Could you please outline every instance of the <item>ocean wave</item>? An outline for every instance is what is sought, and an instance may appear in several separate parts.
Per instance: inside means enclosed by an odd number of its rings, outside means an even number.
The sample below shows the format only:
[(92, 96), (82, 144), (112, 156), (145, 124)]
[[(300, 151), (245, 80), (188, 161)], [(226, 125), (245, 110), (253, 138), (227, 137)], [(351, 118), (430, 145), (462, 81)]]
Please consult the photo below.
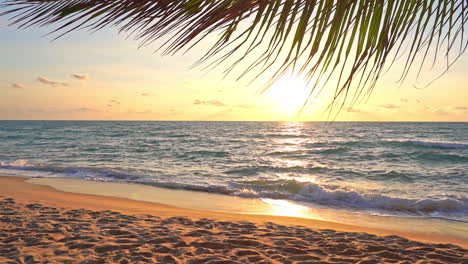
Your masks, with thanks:
[(246, 181), (235, 186), (234, 194), (239, 195), (246, 196), (262, 198), (285, 199), (305, 202), (309, 202), (332, 206), (361, 209), (377, 209), (381, 210), (423, 214), (442, 213), (447, 213), (451, 214), (460, 213), (464, 214), (468, 213), (468, 198), (464, 197), (458, 197), (428, 198), (414, 199), (394, 197), (378, 194), (368, 194), (334, 185), (322, 185), (317, 183), (307, 182), (302, 182), (294, 180), (257, 180), (255, 181)]
[(386, 142), (400, 144), (403, 146), (407, 146), (420, 147), (429, 148), (448, 149), (468, 149), (468, 144), (466, 143), (454, 142), (447, 142), (427, 141), (422, 141), (408, 140), (404, 141), (395, 140), (391, 141)]
[(25, 159), (19, 159), (12, 162), (0, 162), (0, 167), (5, 168), (22, 168), (26, 167), (31, 164)]
[[(210, 183), (191, 183), (163, 181), (157, 178), (142, 174), (124, 172), (117, 170), (104, 168), (58, 167), (30, 163), (26, 160), (17, 160), (9, 163), (0, 162), (0, 169), (47, 172), (46, 177), (61, 177), (78, 178), (86, 180), (134, 183), (166, 188), (216, 193), (243, 197), (281, 199), (318, 204), (343, 208), (363, 210), (384, 210), (388, 212), (394, 212), (430, 216), (435, 214), (449, 218), (452, 214), (462, 215), (464, 219), (468, 213), (468, 198), (464, 196), (447, 195), (435, 198), (431, 197), (411, 198), (398, 197), (352, 189), (336, 184), (321, 184), (313, 182), (305, 182), (292, 179), (260, 180), (226, 181), (222, 184)], [(253, 171), (243, 171), (243, 174), (257, 172), (258, 167)]]
[(339, 141), (316, 142), (311, 143), (307, 143), (306, 142), (305, 147), (312, 149), (319, 148), (328, 148), (332, 147), (341, 148), (364, 147), (367, 147), (372, 145), (376, 143), (377, 142), (369, 141), (354, 141), (356, 140), (343, 141), (337, 140)]
[(347, 152), (351, 149), (350, 148), (342, 147), (339, 147), (335, 148), (329, 148), (319, 149), (311, 152), (314, 153), (327, 155), (340, 154)]
[(468, 144), (462, 143), (457, 143), (443, 142), (439, 142), (421, 141), (408, 141), (411, 143), (420, 146), (434, 148), (454, 149), (464, 149), (468, 148)]
[(442, 153), (432, 152), (424, 152), (420, 153), (416, 153), (416, 157), (421, 160), (425, 160), (435, 162), (446, 162), (444, 161), (451, 162), (468, 162), (468, 157), (459, 155)]
[(158, 182), (138, 181), (134, 182), (134, 183), (146, 185), (150, 186), (163, 188), (174, 189), (194, 191), (214, 193), (221, 194), (230, 195), (234, 195), (235, 191), (226, 186), (212, 185), (206, 185), (186, 184), (174, 182)]
[(143, 177), (143, 175), (141, 175), (123, 172), (118, 171), (107, 168), (74, 167), (65, 167), (49, 165), (39, 164), (34, 164), (29, 162), (28, 160), (21, 159), (11, 162), (0, 162), (0, 169), (5, 169), (21, 171), (40, 172), (45, 173), (44, 176), (47, 177), (63, 177), (78, 178), (87, 180), (108, 181), (120, 181), (131, 182)]
[(5, 136), (0, 136), (0, 138), (7, 140), (11, 140), (22, 139), (26, 137), (27, 136), (21, 135), (7, 135)]
[(394, 181), (396, 180), (402, 182), (412, 182), (418, 177), (407, 172), (399, 172), (394, 170), (390, 170), (388, 171), (381, 171), (383, 172), (377, 171), (378, 172), (369, 173), (366, 178), (371, 180), (386, 181), (390, 180)]
[[(250, 176), (254, 176), (263, 173), (324, 173), (329, 172), (334, 170), (324, 167), (308, 167), (300, 165), (294, 166), (251, 166), (234, 168), (223, 172), (228, 175)], [(354, 172), (348, 171), (350, 174)]]
[(302, 138), (306, 137), (302, 134), (300, 133), (290, 133), (292, 134), (286, 133), (266, 133), (264, 134), (254, 134), (246, 135), (246, 137), (255, 138), (275, 138), (284, 139), (293, 138), (291, 139), (298, 138)]
[(124, 132), (122, 133), (111, 133), (106, 135), (107, 137), (116, 138), (125, 137), (129, 135), (129, 134)]
[(301, 190), (293, 199), (308, 202), (313, 202), (326, 205), (341, 206), (366, 209), (378, 209), (382, 210), (424, 214), (441, 213), (468, 213), (468, 199), (465, 197), (449, 197), (437, 199), (426, 198), (418, 199), (414, 199), (394, 197), (378, 194), (365, 194), (352, 190), (338, 189), (332, 190), (318, 184), (311, 183), (304, 186)]
[(170, 135), (165, 135), (166, 138), (184, 138), (189, 137), (192, 135), (186, 134), (168, 134)]
[(271, 156), (292, 156), (290, 155), (303, 156), (304, 154), (304, 150), (287, 150), (283, 151), (274, 151), (266, 153), (266, 155)]
[(292, 180), (280, 180), (278, 181), (253, 181), (247, 184), (234, 184), (234, 186), (205, 186), (175, 183), (170, 183), (140, 182), (143, 184), (166, 188), (208, 192), (252, 198), (265, 198), (290, 200), (300, 202), (305, 202), (350, 209), (367, 210), (377, 209), (389, 212), (406, 213), (414, 215), (431, 216), (435, 214), (450, 219), (450, 214), (464, 215), (468, 214), (468, 198), (464, 197), (447, 197), (436, 199), (430, 198), (414, 199), (394, 197), (377, 194), (365, 194), (357, 191), (340, 188), (330, 188), (320, 184), (312, 183), (300, 182)]
[(200, 156), (220, 157), (226, 157), (230, 155), (228, 152), (222, 151), (190, 151), (185, 153), (185, 154), (191, 156), (191, 155)]

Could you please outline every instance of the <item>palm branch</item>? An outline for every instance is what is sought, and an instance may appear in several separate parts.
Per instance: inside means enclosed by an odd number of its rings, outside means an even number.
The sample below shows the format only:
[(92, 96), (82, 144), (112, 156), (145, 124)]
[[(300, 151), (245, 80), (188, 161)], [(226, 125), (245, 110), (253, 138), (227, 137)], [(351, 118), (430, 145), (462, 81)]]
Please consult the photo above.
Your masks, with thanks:
[(417, 61), (420, 72), (425, 62), (434, 64), (440, 57), (444, 59), (447, 70), (466, 50), (468, 43), (464, 34), (468, 16), (468, 0), (177, 0), (4, 0), (0, 4), (0, 15), (8, 15), (11, 23), (20, 27), (56, 25), (55, 33), (60, 37), (69, 32), (83, 28), (93, 31), (110, 26), (117, 26), (121, 31), (134, 37), (143, 46), (167, 36), (160, 46), (164, 54), (173, 54), (182, 50), (189, 50), (209, 36), (218, 34), (219, 38), (197, 62), (216, 67), (230, 58), (237, 58), (225, 72), (229, 73), (243, 62), (248, 60), (248, 66), (242, 69), (239, 78), (254, 71), (254, 79), (264, 74), (269, 74), (270, 80), (265, 89), (288, 72), (294, 72), (310, 82), (310, 94), (325, 87), (333, 75), (337, 80), (332, 104), (340, 98), (342, 107), (352, 89), (354, 91), (353, 102), (362, 95), (370, 93), (383, 73), (399, 56), (404, 55), (405, 61), (401, 79), (403, 81)]

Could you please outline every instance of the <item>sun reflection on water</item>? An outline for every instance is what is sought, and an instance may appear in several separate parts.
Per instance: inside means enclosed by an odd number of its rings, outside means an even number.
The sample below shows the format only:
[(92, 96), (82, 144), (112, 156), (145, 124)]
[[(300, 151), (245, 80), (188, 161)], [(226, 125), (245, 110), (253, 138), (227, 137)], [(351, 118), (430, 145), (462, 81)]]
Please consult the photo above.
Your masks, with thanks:
[[(273, 163), (275, 167), (282, 168), (306, 168), (308, 165), (308, 160), (303, 159), (302, 157), (306, 149), (304, 145), (308, 139), (303, 136), (304, 132), (304, 123), (300, 122), (286, 122), (279, 125), (279, 130), (275, 134), (280, 136), (274, 139), (275, 143), (272, 147), (271, 153), (277, 153), (281, 154), (274, 157), (269, 157), (269, 162)], [(303, 180), (295, 175), (291, 175), (291, 173), (284, 173), (276, 175), (283, 179), (293, 179), (299, 181), (303, 181)], [(307, 179), (304, 181), (309, 181), (311, 179)]]
[(297, 204), (284, 200), (278, 200), (266, 198), (262, 198), (261, 200), (271, 206), (271, 215), (283, 216), (298, 217), (304, 218), (323, 219), (317, 214), (315, 214), (313, 209), (309, 207)]
[[(305, 169), (310, 166), (316, 166), (308, 160), (303, 158), (304, 152), (308, 150), (305, 144), (311, 140), (310, 136), (305, 136), (306, 124), (301, 122), (286, 122), (280, 124), (275, 132), (273, 140), (275, 144), (271, 148), (269, 153), (279, 153), (280, 155), (268, 158), (268, 162), (272, 162), (276, 168), (292, 168), (293, 170), (287, 172), (274, 174), (277, 178), (284, 180), (289, 180), (301, 183), (316, 183), (317, 179), (316, 175), (298, 173), (302, 168)], [(261, 198), (261, 201), (268, 205), (269, 209), (268, 214), (284, 216), (319, 219), (323, 220), (318, 211), (310, 207), (285, 200), (281, 200), (266, 198)]]

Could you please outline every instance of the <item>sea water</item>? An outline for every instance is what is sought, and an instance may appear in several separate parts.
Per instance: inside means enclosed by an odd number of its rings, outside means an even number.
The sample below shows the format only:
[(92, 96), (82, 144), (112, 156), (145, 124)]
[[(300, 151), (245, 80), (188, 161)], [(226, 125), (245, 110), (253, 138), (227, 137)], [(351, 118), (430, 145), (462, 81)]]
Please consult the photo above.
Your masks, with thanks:
[(0, 121), (0, 175), (11, 175), (33, 177), (65, 177), (95, 181), (135, 183), (166, 188), (216, 193), (234, 196), (291, 201), (312, 207), (316, 206), (357, 211), (369, 214), (443, 218), (468, 222), (468, 123), (406, 123), (342, 122), (329, 123), (315, 122), (296, 123), (280, 122), (125, 122), (103, 121)]

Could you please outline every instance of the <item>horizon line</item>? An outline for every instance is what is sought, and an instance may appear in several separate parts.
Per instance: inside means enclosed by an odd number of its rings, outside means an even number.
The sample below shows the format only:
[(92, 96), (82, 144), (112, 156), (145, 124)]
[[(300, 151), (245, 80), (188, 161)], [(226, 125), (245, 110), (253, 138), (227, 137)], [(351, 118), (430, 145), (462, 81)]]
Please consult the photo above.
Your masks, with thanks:
[(301, 123), (344, 123), (348, 122), (363, 123), (468, 123), (468, 119), (467, 121), (397, 121), (359, 121), (353, 120), (345, 121), (341, 120), (337, 121), (305, 121), (283, 120), (128, 120), (124, 119), (120, 120), (110, 120), (112, 119), (104, 120), (106, 119), (100, 120), (76, 119), (0, 119), (0, 122), (11, 121), (35, 121), (39, 122), (44, 121), (54, 121), (61, 122), (65, 121), (74, 122), (72, 121), (81, 122), (278, 122)]

